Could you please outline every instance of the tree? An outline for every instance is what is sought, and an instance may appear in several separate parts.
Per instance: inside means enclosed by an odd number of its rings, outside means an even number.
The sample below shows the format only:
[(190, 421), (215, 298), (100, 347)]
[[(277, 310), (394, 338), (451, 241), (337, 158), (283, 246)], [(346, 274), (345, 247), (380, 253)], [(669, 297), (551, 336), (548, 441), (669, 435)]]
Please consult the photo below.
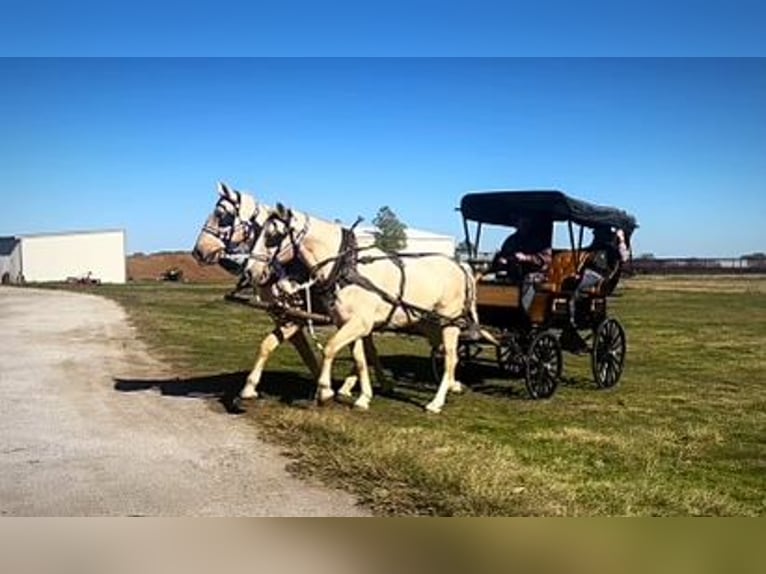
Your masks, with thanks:
[(398, 251), (403, 249), (407, 246), (406, 225), (400, 221), (394, 212), (387, 206), (381, 207), (372, 222), (378, 230), (374, 232), (375, 241), (374, 242), (375, 246), (386, 252)]

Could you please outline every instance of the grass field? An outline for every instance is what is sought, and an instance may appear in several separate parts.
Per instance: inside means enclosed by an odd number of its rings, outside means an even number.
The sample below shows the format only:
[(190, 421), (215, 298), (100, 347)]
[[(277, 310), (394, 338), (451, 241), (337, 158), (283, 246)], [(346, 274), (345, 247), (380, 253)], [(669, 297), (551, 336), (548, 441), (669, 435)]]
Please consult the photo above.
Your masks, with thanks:
[[(451, 396), (441, 416), (427, 415), (421, 408), (436, 391), (429, 375), (428, 346), (422, 339), (384, 334), (376, 339), (385, 367), (396, 375), (397, 391), (393, 398), (375, 397), (369, 412), (356, 412), (341, 404), (323, 408), (306, 408), (304, 400), (313, 393), (313, 384), (294, 350), (287, 344), (276, 352), (264, 375), (265, 399), (249, 404), (243, 417), (264, 437), (281, 445), (296, 459), (291, 470), (355, 492), (366, 505), (382, 515), (764, 515), (766, 500), (766, 278), (633, 278), (612, 302), (610, 314), (622, 320), (628, 335), (628, 354), (624, 378), (614, 390), (598, 391), (590, 380), (589, 359), (564, 355), (567, 380), (550, 401), (528, 401), (521, 381), (509, 384), (490, 369), (466, 374), (464, 381), (474, 388), (465, 395)], [(237, 392), (252, 364), (258, 342), (272, 327), (262, 313), (222, 301), (226, 287), (160, 284), (101, 286), (97, 291), (122, 303), (148, 346), (171, 364), (174, 377), (156, 384), (176, 394), (190, 394), (209, 401)], [(351, 366), (345, 353), (334, 375), (339, 382)]]

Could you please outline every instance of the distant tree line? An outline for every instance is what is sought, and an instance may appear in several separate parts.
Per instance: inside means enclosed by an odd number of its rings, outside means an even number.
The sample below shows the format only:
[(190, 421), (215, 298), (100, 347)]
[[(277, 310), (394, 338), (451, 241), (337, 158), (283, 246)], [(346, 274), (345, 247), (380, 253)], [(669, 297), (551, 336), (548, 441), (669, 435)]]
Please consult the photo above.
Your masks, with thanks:
[(657, 258), (651, 253), (644, 253), (634, 258), (631, 264), (633, 272), (639, 274), (665, 274), (688, 273), (712, 274), (739, 273), (766, 273), (766, 253), (758, 252), (740, 256), (739, 258), (701, 258), (697, 257), (681, 258)]

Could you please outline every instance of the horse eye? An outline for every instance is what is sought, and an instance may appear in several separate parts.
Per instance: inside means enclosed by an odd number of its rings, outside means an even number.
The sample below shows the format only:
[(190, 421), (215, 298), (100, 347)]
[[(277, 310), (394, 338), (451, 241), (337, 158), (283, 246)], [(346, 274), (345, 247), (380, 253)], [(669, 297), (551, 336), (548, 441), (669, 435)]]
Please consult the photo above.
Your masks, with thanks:
[(270, 235), (266, 237), (266, 242), (265, 242), (267, 247), (272, 248), (278, 246), (281, 242), (281, 237), (280, 237), (276, 235)]
[(224, 226), (229, 226), (233, 224), (234, 220), (234, 214), (227, 212), (223, 212), (219, 217), (220, 224)]

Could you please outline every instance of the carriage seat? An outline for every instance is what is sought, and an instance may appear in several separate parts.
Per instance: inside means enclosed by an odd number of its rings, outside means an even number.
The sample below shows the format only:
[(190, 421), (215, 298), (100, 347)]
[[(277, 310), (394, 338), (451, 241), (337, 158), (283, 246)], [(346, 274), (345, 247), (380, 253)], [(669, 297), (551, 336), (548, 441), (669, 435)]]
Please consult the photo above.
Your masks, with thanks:
[[(551, 263), (546, 281), (539, 285), (538, 290), (555, 294), (559, 294), (568, 296), (572, 294), (579, 281), (583, 266), (593, 253), (585, 250), (577, 252), (568, 250), (556, 252), (553, 254)], [(611, 294), (620, 278), (620, 268), (618, 267), (596, 285), (583, 291), (587, 295), (598, 297), (607, 296)]]
[(553, 253), (546, 280), (538, 286), (538, 290), (553, 293), (569, 292), (573, 290), (577, 283), (580, 270), (587, 256), (586, 252), (565, 250), (566, 251), (558, 251)]

